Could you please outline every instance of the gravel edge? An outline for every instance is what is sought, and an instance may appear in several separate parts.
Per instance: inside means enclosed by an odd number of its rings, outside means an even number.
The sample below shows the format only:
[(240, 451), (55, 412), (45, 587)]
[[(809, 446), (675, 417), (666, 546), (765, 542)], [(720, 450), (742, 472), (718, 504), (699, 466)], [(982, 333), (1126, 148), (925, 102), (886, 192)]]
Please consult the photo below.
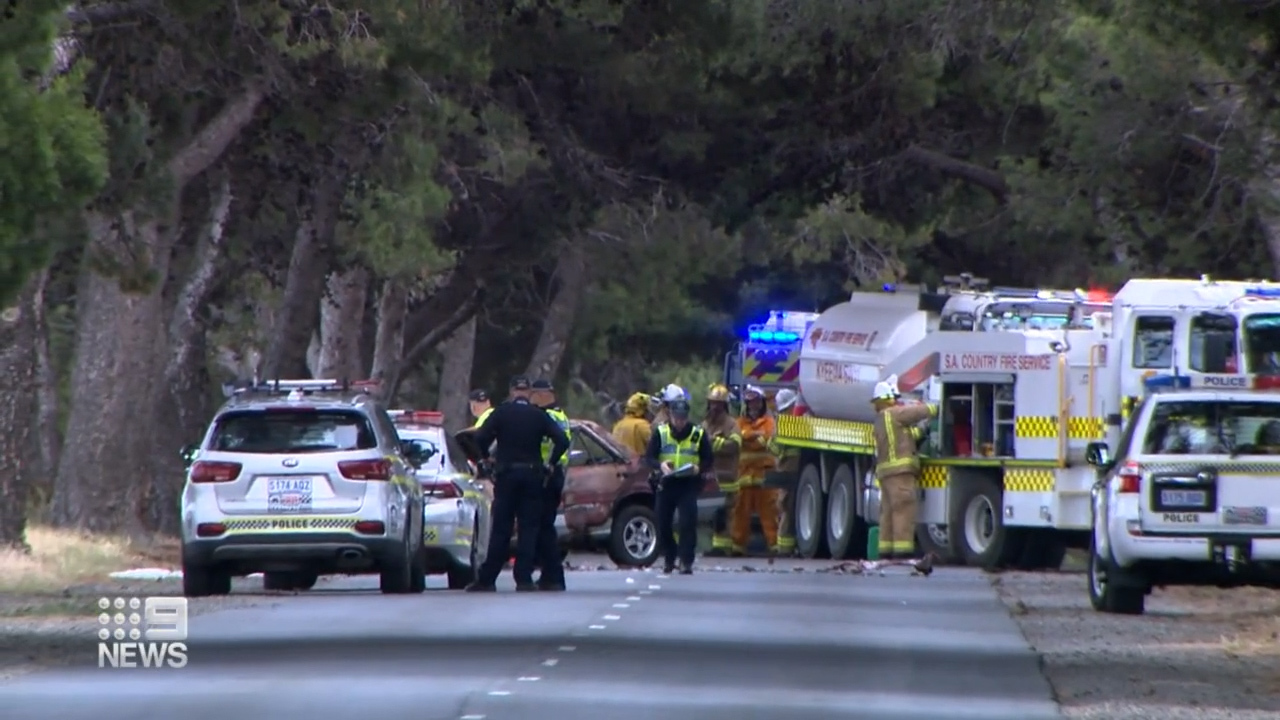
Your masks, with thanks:
[(1280, 592), (1252, 588), (1221, 590), (1209, 588), (1178, 588), (1156, 591), (1148, 598), (1146, 614), (1137, 617), (1096, 613), (1089, 605), (1085, 574), (1072, 572), (1042, 573), (1009, 572), (991, 575), (992, 584), (1026, 639), (1040, 656), (1042, 671), (1051, 685), (1065, 717), (1102, 720), (1280, 720), (1280, 647), (1278, 643)]

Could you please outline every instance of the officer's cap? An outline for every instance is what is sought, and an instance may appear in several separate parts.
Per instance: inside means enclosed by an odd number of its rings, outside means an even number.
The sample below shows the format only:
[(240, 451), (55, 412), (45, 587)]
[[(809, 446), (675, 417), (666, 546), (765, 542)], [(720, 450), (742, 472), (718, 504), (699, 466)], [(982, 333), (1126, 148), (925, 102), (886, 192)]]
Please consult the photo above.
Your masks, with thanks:
[(548, 379), (540, 379), (533, 381), (531, 388), (534, 390), (539, 390), (550, 391), (554, 390), (553, 384)]
[(527, 390), (531, 389), (531, 384), (529, 378), (523, 375), (513, 377), (510, 383), (510, 388), (514, 390)]
[(688, 401), (682, 399), (673, 401), (668, 404), (668, 410), (671, 416), (675, 417), (686, 418), (689, 416), (691, 410)]
[(474, 389), (469, 395), (469, 400), (475, 402), (481, 402), (488, 401), (489, 397), (487, 393), (484, 389)]

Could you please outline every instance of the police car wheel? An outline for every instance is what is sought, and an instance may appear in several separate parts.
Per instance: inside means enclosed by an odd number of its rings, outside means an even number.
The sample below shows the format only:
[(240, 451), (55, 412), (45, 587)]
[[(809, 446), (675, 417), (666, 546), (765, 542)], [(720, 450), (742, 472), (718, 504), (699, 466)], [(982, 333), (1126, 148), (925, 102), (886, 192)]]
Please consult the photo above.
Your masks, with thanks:
[(380, 591), (384, 594), (405, 594), (412, 591), (412, 581), (411, 577), (414, 567), (414, 559), (411, 554), (411, 544), (406, 530), (406, 537), (402, 542), (401, 546), (390, 552), (383, 558), (379, 570), (379, 577)]
[(185, 597), (203, 597), (229, 594), (231, 590), (231, 577), (229, 573), (217, 567), (196, 565), (183, 562), (183, 593)]
[(1089, 587), (1090, 605), (1097, 611), (1116, 614), (1139, 615), (1145, 611), (1145, 590), (1140, 587), (1132, 587), (1127, 584), (1121, 584), (1123, 571), (1119, 570), (1110, 559), (1101, 557), (1094, 541), (1091, 540), (1087, 575)]
[(426, 588), (426, 576), (427, 562), (425, 548), (420, 545), (414, 555), (414, 560), (410, 572), (410, 587), (409, 592), (414, 594), (425, 592)]

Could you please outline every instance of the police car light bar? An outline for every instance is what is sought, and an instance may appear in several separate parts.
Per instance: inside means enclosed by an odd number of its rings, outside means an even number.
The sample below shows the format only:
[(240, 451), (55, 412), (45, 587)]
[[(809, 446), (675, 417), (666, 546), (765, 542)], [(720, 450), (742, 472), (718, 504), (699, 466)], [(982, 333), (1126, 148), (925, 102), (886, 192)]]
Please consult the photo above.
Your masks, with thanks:
[(777, 331), (758, 329), (751, 329), (748, 334), (749, 340), (753, 342), (780, 344), (788, 344), (798, 342), (801, 338), (800, 334), (788, 331)]
[(442, 425), (444, 420), (444, 414), (439, 411), (396, 410), (392, 410), (387, 413), (397, 424), (409, 424)]
[(381, 385), (379, 380), (352, 381), (333, 379), (310, 379), (308, 380), (281, 380), (259, 381), (246, 387), (236, 388), (234, 393), (263, 393), (276, 394), (334, 392), (369, 392), (374, 391)]

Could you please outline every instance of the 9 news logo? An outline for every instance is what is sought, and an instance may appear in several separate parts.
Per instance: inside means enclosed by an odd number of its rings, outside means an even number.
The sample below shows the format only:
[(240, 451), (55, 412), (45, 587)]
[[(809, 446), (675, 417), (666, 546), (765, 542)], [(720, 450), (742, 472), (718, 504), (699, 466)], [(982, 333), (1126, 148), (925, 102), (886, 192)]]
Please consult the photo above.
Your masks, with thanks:
[(163, 667), (182, 668), (187, 665), (188, 601), (183, 597), (162, 597), (144, 598), (100, 598), (97, 604), (102, 613), (97, 617), (101, 627), (98, 633), (98, 664), (100, 668), (159, 668)]

